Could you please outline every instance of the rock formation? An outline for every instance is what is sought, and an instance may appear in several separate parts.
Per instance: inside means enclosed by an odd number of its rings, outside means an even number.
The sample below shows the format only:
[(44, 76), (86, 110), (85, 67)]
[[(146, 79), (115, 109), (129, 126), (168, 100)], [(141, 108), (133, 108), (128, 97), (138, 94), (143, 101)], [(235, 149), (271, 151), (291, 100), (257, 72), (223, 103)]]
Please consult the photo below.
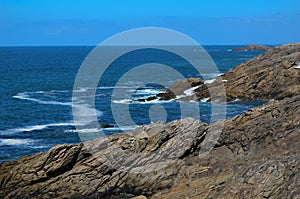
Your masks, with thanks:
[(215, 97), (215, 100), (218, 101), (218, 96), (222, 96), (225, 92), (221, 89), (225, 87), (227, 101), (231, 101), (237, 99), (245, 100), (264, 99), (282, 99), (286, 97), (290, 97), (295, 95), (300, 94), (300, 71), (297, 67), (297, 63), (300, 63), (300, 43), (290, 44), (276, 47), (258, 56), (251, 60), (241, 63), (233, 69), (218, 77), (215, 81), (205, 84), (198, 78), (199, 85), (193, 86), (191, 83), (189, 88), (194, 88), (194, 94), (187, 96), (182, 96), (182, 88), (188, 89), (187, 84), (182, 84), (183, 80), (175, 82), (169, 89), (176, 91), (178, 87), (181, 92), (173, 92), (173, 95), (170, 95), (171, 92), (164, 92), (158, 95), (166, 95), (170, 98), (185, 101), (193, 100), (198, 101), (205, 98), (210, 98), (212, 93)]
[(0, 163), (0, 198), (154, 198), (276, 198), (300, 198), (300, 107), (299, 70), (292, 66), (300, 61), (300, 44), (293, 44), (274, 48), (251, 60), (241, 64), (232, 70), (226, 73), (210, 84), (204, 84), (203, 80), (195, 79), (183, 80), (180, 85), (170, 89), (176, 96), (187, 90), (189, 86), (180, 86), (183, 84), (190, 85), (194, 92), (189, 97), (196, 97), (200, 99), (206, 96), (207, 86), (213, 86), (223, 82), (228, 93), (226, 97), (230, 100), (235, 98), (246, 99), (275, 99), (266, 104), (248, 111), (231, 119), (209, 125), (190, 118), (173, 121), (167, 124), (155, 123), (139, 127), (133, 131), (121, 134), (117, 134), (78, 144), (68, 144), (58, 145), (52, 148), (47, 152), (24, 157), (14, 161)]
[(267, 46), (262, 45), (250, 44), (250, 45), (239, 48), (233, 48), (233, 50), (238, 51), (242, 51), (253, 50), (251, 51), (256, 50), (268, 50), (272, 48)]
[[(300, 95), (296, 96), (279, 101), (272, 101), (267, 104), (225, 121), (222, 132), (212, 151), (206, 156), (199, 158), (199, 151), (203, 146), (203, 140), (209, 135), (209, 129), (213, 130), (221, 128), (221, 123), (216, 123), (210, 126), (194, 119), (186, 119), (174, 121), (168, 124), (156, 123), (138, 128), (132, 132), (115, 135), (80, 144), (67, 144), (55, 146), (47, 152), (24, 157), (16, 161), (0, 163), (0, 198), (128, 198), (143, 195), (149, 198), (286, 198), (299, 197), (300, 177), (299, 167), (300, 163)], [(127, 170), (117, 164), (123, 165), (128, 166)]]

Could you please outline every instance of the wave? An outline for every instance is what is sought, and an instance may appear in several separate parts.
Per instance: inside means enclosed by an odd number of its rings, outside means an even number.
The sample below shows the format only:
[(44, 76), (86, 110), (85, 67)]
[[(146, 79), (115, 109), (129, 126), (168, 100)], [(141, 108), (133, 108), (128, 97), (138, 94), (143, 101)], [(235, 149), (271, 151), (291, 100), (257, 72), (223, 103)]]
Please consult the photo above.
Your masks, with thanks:
[(55, 123), (47, 124), (35, 125), (22, 127), (10, 129), (2, 131), (0, 131), (0, 134), (13, 134), (23, 132), (29, 132), (33, 131), (47, 129), (45, 128), (52, 127), (67, 126), (71, 126), (75, 125), (71, 122), (67, 122), (69, 123)]
[(210, 79), (212, 80), (207, 80), (203, 83), (208, 84), (214, 83), (213, 82), (217, 79)]
[(32, 143), (33, 143), (34, 140), (30, 139), (16, 139), (9, 138), (5, 139), (0, 139), (0, 146), (11, 145), (28, 145)]
[(161, 91), (160, 90), (148, 88), (144, 88), (146, 89), (134, 90), (130, 90), (131, 92), (135, 92), (135, 94), (144, 95), (150, 94), (149, 95), (157, 94)]
[[(50, 100), (49, 101), (47, 100), (42, 100), (30, 97), (28, 94), (29, 93), (24, 92), (22, 93), (18, 93), (17, 95), (13, 96), (13, 98), (18, 99), (31, 101), (36, 102), (41, 104), (56, 105), (68, 106), (72, 106), (72, 103), (70, 102), (62, 102)], [(35, 93), (37, 93), (36, 91)]]
[(186, 96), (190, 96), (193, 95), (195, 90), (201, 86), (199, 85), (200, 86), (196, 86), (191, 88), (184, 91), (184, 93)]
[(211, 98), (205, 98), (201, 99), (201, 102), (209, 102), (207, 101)]

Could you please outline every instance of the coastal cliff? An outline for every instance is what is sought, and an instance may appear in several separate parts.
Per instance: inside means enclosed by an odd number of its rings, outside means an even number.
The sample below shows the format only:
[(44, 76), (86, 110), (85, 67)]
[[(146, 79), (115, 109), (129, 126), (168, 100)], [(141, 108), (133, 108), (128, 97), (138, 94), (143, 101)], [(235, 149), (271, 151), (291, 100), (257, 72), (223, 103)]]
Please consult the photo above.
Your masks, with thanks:
[[(226, 89), (226, 95), (227, 101), (232, 101), (238, 99), (242, 100), (273, 99), (282, 99), (286, 97), (290, 97), (295, 95), (300, 94), (300, 70), (298, 66), (300, 62), (300, 43), (296, 43), (276, 47), (265, 52), (251, 60), (242, 63), (231, 70), (211, 81), (205, 82), (198, 78), (199, 85), (190, 84), (189, 86), (181, 83), (183, 80), (178, 81), (158, 95), (157, 98), (161, 100), (170, 99), (174, 99), (184, 101), (191, 101), (189, 100), (199, 101), (205, 99), (210, 100), (210, 91), (214, 91), (214, 96), (222, 96), (223, 92), (222, 88)], [(184, 90), (180, 93), (176, 92), (181, 88), (194, 90), (191, 95), (184, 95)], [(197, 78), (193, 78), (194, 83)], [(219, 85), (223, 83), (223, 87)]]
[[(176, 120), (166, 124), (156, 123), (139, 127), (131, 132), (113, 135), (78, 144), (68, 144), (58, 145), (52, 148), (47, 152), (24, 157), (14, 161), (0, 163), (0, 198), (135, 198), (267, 198), (295, 198), (300, 197), (300, 101), (299, 70), (296, 66), (300, 60), (300, 44), (290, 44), (272, 49), (249, 61), (243, 63), (211, 83), (212, 86), (220, 81), (224, 82), (228, 100), (239, 99), (273, 99), (266, 104), (248, 111), (231, 119), (209, 125), (191, 118)], [(191, 88), (195, 88), (195, 93), (189, 97), (205, 96), (205, 84), (202, 80), (194, 79), (182, 80), (185, 85), (184, 89), (176, 89), (177, 95), (190, 87), (186, 86), (191, 83)], [(202, 153), (206, 146), (205, 140), (209, 139), (216, 131), (220, 131), (219, 139), (214, 140), (213, 147), (210, 152), (202, 157)]]

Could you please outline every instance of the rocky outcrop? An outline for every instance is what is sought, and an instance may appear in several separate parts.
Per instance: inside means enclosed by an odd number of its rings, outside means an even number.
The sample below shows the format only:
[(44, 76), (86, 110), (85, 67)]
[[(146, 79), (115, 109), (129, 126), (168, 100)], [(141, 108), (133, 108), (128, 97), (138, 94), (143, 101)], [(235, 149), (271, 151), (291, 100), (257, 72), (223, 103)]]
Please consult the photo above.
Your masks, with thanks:
[(166, 101), (171, 100), (176, 98), (187, 97), (187, 93), (185, 92), (189, 89), (194, 88), (200, 87), (199, 86), (204, 84), (204, 81), (199, 78), (189, 78), (182, 80), (178, 80), (174, 82), (171, 86), (162, 90), (161, 92), (154, 96), (151, 96), (147, 98), (137, 99), (136, 101), (144, 102), (148, 101), (157, 100), (164, 100)]
[(233, 50), (238, 51), (243, 51), (252, 50), (250, 51), (257, 50), (268, 50), (272, 48), (267, 46), (262, 45), (250, 44), (250, 45), (239, 48), (233, 48)]
[[(224, 126), (220, 121), (210, 126), (199, 121), (190, 118), (174, 121), (167, 124), (156, 123), (140, 127), (131, 132), (98, 139), (86, 143), (67, 145), (67, 144), (55, 146), (47, 152), (24, 157), (16, 161), (3, 163), (0, 164), (0, 198), (129, 198), (137, 196), (137, 198), (277, 198), (296, 198), (300, 196), (299, 188), (300, 184), (300, 95), (278, 101), (272, 101), (265, 105), (250, 110), (243, 114), (225, 121)], [(212, 137), (214, 131), (222, 131), (213, 148), (206, 156), (201, 156), (201, 151)]]
[[(187, 96), (180, 96), (183, 92), (175, 93), (168, 97), (178, 100), (187, 101), (192, 100), (199, 101), (205, 98), (210, 98), (214, 96), (213, 101), (223, 101), (218, 99), (227, 99), (228, 102), (237, 99), (245, 100), (270, 99), (282, 99), (300, 94), (300, 71), (297, 64), (300, 63), (300, 43), (290, 44), (276, 47), (248, 61), (242, 63), (233, 69), (218, 77), (217, 77), (215, 81), (205, 84), (201, 83), (196, 86), (190, 86), (190, 89), (194, 89), (192, 94)], [(177, 86), (181, 90), (181, 84), (184, 80), (175, 82), (171, 87), (175, 91)], [(226, 98), (221, 97), (226, 94)], [(222, 89), (225, 88), (226, 92)]]

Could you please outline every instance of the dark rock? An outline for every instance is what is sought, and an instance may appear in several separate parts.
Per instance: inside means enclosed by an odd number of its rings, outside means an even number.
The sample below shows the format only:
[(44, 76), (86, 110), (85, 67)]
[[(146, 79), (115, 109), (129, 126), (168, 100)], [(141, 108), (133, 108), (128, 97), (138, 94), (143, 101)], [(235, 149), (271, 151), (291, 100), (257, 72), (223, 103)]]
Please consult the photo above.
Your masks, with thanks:
[[(151, 198), (290, 198), (299, 198), (300, 176), (300, 95), (278, 101), (272, 101), (265, 105), (252, 109), (245, 113), (225, 121), (223, 129), (221, 121), (210, 126), (199, 121), (190, 118), (171, 122), (167, 124), (157, 123), (140, 127), (131, 132), (110, 136), (79, 144), (71, 144), (57, 145), (47, 152), (24, 157), (15, 161), (0, 163), (0, 198), (128, 198), (141, 195)], [(200, 159), (199, 154), (208, 144), (213, 132), (222, 130), (220, 136), (211, 152)]]
[(163, 90), (164, 91), (156, 95), (160, 100), (169, 100), (177, 98), (179, 96), (185, 95), (184, 91), (185, 91), (191, 88), (205, 84), (204, 83), (204, 81), (199, 78), (187, 78), (189, 79), (179, 80), (178, 80), (175, 82), (169, 87)]
[(151, 96), (147, 98), (146, 97), (146, 101), (152, 101), (157, 99), (157, 97), (155, 96)]
[(107, 124), (104, 124), (99, 127), (100, 129), (103, 128), (113, 128), (114, 126), (114, 125), (106, 123)]
[(233, 48), (233, 50), (237, 51), (252, 50), (252, 51), (255, 50), (268, 50), (272, 48), (270, 47), (261, 45), (251, 44), (250, 45), (239, 48)]
[(173, 93), (171, 89), (167, 88), (166, 87), (163, 91), (163, 92), (160, 93), (155, 96), (157, 97), (161, 100), (166, 100), (166, 101), (176, 98), (176, 94), (174, 92)]

